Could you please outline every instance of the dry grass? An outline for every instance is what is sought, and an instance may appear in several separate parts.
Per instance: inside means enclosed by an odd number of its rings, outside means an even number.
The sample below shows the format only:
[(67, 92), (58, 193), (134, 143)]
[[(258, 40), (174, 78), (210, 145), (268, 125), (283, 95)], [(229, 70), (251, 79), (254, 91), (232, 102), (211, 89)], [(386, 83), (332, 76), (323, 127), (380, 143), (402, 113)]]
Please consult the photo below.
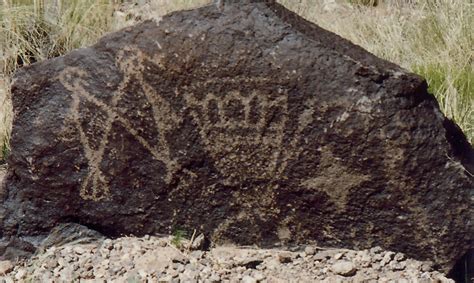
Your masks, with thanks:
[(11, 99), (8, 90), (9, 83), (7, 78), (0, 76), (0, 162), (8, 151), (9, 147), (9, 135), (11, 130), (12, 118), (12, 110)]
[(379, 1), (378, 7), (372, 7), (361, 5), (354, 6), (346, 4), (338, 5), (331, 4), (321, 5), (320, 1), (310, 0), (301, 0), (297, 2), (292, 0), (281, 0), (280, 2), (309, 20), (348, 39), (380, 57), (396, 63), (413, 72), (422, 75), (427, 79), (431, 92), (435, 95), (443, 112), (459, 124), (472, 144), (474, 140), (474, 34), (473, 24), (474, 20), (474, 3), (470, 0), (393, 0)]
[(202, 6), (210, 3), (210, 0), (151, 0), (139, 6), (134, 5), (133, 3), (125, 4), (119, 9), (115, 15), (116, 21), (116, 27), (120, 28), (134, 24), (142, 20), (147, 19), (158, 19), (167, 14), (174, 11), (185, 9), (190, 9)]
[[(471, 0), (389, 0), (382, 1), (364, 0), (280, 0), (281, 3), (308, 19), (360, 45), (374, 54), (398, 64), (427, 78), (431, 92), (435, 94), (444, 113), (455, 120), (463, 129), (472, 143), (474, 139), (474, 130), (473, 43), (473, 5)], [(117, 10), (117, 0), (1, 0), (0, 6), (0, 159), (4, 147), (8, 142), (11, 125), (11, 103), (8, 95), (8, 79), (17, 67), (66, 53), (72, 49), (92, 44), (105, 33), (147, 18), (158, 18), (171, 11), (199, 6), (210, 2), (210, 0), (156, 0), (138, 8), (131, 5), (126, 5)], [(2, 86), (1, 75), (6, 77), (6, 84)], [(352, 5), (347, 2), (363, 4)], [(370, 5), (377, 2), (377, 6)]]
[(45, 0), (41, 1), (29, 0), (0, 0), (0, 29), (0, 160), (8, 151), (12, 117), (11, 102), (9, 91), (9, 78), (18, 67), (64, 54), (73, 49), (92, 44), (105, 33), (115, 29), (115, 24), (113, 14), (116, 6), (115, 1), (95, 0)]

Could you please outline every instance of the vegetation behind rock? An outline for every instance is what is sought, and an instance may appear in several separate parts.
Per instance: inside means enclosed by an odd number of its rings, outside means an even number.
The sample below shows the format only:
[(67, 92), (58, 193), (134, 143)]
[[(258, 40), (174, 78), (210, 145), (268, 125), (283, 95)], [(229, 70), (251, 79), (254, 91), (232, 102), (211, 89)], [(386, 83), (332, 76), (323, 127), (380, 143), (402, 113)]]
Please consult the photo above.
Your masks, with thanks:
[[(474, 16), (472, 0), (453, 1), (445, 0), (436, 1), (422, 0), (372, 1), (374, 0), (323, 1), (307, 0), (298, 1), (280, 0), (281, 3), (313, 22), (350, 40), (380, 57), (396, 63), (426, 78), (430, 87), (430, 91), (435, 95), (444, 113), (459, 124), (472, 144), (474, 137), (474, 85), (472, 81), (474, 76), (472, 46), (474, 46), (472, 24)], [(12, 109), (9, 94), (10, 77), (18, 67), (64, 54), (73, 49), (90, 45), (104, 34), (147, 18), (156, 18), (171, 11), (207, 4), (210, 0), (182, 0), (134, 1), (141, 4), (112, 0), (55, 1), (49, 0), (3, 0), (0, 4), (0, 149), (0, 159), (8, 150), (12, 118)]]

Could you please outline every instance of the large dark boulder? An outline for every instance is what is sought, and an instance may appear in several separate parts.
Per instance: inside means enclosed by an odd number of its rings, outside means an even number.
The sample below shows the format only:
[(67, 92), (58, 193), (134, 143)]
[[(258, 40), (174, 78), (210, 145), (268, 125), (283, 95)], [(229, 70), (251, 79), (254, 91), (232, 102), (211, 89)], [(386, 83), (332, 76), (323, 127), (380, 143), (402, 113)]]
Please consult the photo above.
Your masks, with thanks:
[(416, 258), (433, 260), (445, 271), (469, 248), (472, 232), (473, 150), (458, 127), (443, 116), (423, 79), (369, 53), (345, 40), (306, 21), (276, 3), (252, 1), (228, 1), (226, 5), (211, 5), (196, 10), (176, 12), (165, 17), (158, 23), (149, 21), (107, 36), (94, 46), (74, 51), (67, 55), (27, 67), (18, 72), (12, 89), (15, 114), (8, 178), (3, 193), (1, 232), (4, 238), (18, 237), (24, 240), (45, 235), (59, 223), (79, 223), (107, 235), (167, 233), (179, 228), (205, 232), (216, 243), (230, 241), (242, 244), (270, 245), (281, 241), (288, 244), (315, 241), (320, 245), (359, 248), (379, 245), (387, 249), (404, 252)]

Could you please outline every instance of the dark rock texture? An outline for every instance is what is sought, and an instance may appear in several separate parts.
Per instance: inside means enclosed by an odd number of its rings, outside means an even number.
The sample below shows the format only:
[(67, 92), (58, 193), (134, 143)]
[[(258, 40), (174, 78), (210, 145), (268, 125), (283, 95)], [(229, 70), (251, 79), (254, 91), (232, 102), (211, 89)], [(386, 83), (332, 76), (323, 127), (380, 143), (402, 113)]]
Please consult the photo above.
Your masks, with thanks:
[(458, 127), (442, 115), (424, 80), (372, 55), (347, 41), (304, 20), (275, 3), (263, 1), (226, 1), (226, 5), (211, 5), (196, 10), (173, 13), (157, 23), (149, 21), (107, 36), (90, 48), (77, 50), (65, 56), (27, 67), (18, 73), (13, 88), (15, 118), (9, 167), (0, 222), (2, 237), (44, 236), (59, 223), (79, 223), (107, 235), (169, 233), (179, 228), (203, 232), (215, 242), (269, 245), (277, 242), (296, 243), (314, 241), (320, 245), (356, 248), (366, 248), (377, 245), (421, 259), (431, 259), (446, 272), (468, 248), (472, 234), (473, 150)]

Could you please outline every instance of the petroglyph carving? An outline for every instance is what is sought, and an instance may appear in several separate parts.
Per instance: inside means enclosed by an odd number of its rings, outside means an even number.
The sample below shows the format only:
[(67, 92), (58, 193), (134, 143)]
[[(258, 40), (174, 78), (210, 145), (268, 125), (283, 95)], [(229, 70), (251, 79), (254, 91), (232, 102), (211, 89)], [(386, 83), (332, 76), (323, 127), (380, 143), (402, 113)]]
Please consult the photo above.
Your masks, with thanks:
[(472, 147), (456, 125), (441, 114), (435, 99), (428, 93), (425, 81), (325, 30), (304, 20), (273, 1), (228, 0), (230, 6), (220, 11), (213, 5), (170, 14), (159, 21), (147, 21), (108, 35), (93, 46), (19, 69), (11, 88), (15, 117), (4, 197), (0, 229), (4, 238), (34, 239), (45, 236), (58, 224), (73, 221), (96, 229), (108, 237), (168, 233), (179, 227), (186, 229), (199, 229), (217, 244), (272, 245), (279, 241), (299, 245), (309, 241), (328, 246), (341, 244), (348, 247), (363, 248), (373, 245), (431, 260), (446, 271), (469, 250), (472, 237), (470, 193), (474, 182), (465, 171), (474, 168)]
[[(107, 104), (96, 97), (88, 91), (89, 87), (87, 80), (88, 74), (83, 70), (71, 67), (66, 69), (60, 74), (59, 79), (66, 89), (71, 92), (72, 100), (70, 108), (70, 118), (76, 126), (88, 165), (88, 173), (81, 186), (80, 194), (83, 199), (97, 201), (105, 198), (110, 194), (108, 183), (100, 167), (108, 140), (112, 133), (112, 126), (115, 122), (119, 123), (157, 160), (162, 161), (166, 169), (164, 176), (165, 181), (169, 183), (177, 167), (176, 161), (171, 158), (169, 146), (165, 139), (166, 133), (170, 131), (176, 123), (179, 123), (179, 118), (174, 114), (169, 105), (143, 78), (144, 66), (143, 62), (147, 59), (139, 49), (128, 48), (119, 53), (116, 61), (124, 76), (117, 90), (113, 95), (111, 102)], [(158, 144), (152, 144), (137, 131), (117, 107), (132, 80), (139, 80), (134, 84), (141, 86), (141, 90), (152, 107), (153, 117), (159, 133)], [(106, 119), (102, 126), (103, 131), (98, 147), (93, 147), (80, 121), (82, 114), (80, 104), (85, 101), (90, 102), (105, 113)], [(101, 133), (93, 133), (96, 135)]]
[[(307, 108), (298, 116), (298, 126), (289, 144), (284, 145), (285, 137), (285, 128), (289, 119), (288, 110), (288, 93), (281, 87), (273, 93), (266, 93), (257, 89), (248, 94), (244, 94), (238, 91), (233, 91), (223, 95), (209, 93), (200, 99), (196, 95), (189, 93), (185, 95), (186, 102), (191, 109), (194, 120), (198, 124), (201, 137), (206, 148), (216, 162), (216, 166), (227, 179), (227, 183), (235, 185), (242, 178), (264, 179), (268, 180), (283, 178), (288, 161), (293, 158), (297, 158), (301, 152), (299, 145), (301, 134), (313, 121), (314, 108), (316, 100), (311, 98), (307, 104)], [(252, 82), (262, 82), (265, 78), (253, 78)]]
[[(298, 158), (301, 151), (301, 133), (313, 123), (316, 102), (315, 98), (307, 100), (306, 107), (298, 116), (297, 126), (291, 138), (285, 137), (285, 129), (289, 118), (288, 109), (288, 92), (280, 87), (275, 87), (274, 91), (263, 91), (258, 89), (258, 84), (268, 82), (267, 78), (256, 78), (238, 77), (220, 79), (219, 84), (249, 83), (257, 85), (251, 93), (243, 93), (236, 90), (221, 94), (208, 93), (204, 95), (192, 92), (197, 88), (214, 83), (212, 79), (196, 82), (192, 85), (185, 87), (184, 99), (198, 128), (203, 145), (214, 161), (216, 167), (225, 179), (225, 185), (236, 185), (244, 179), (271, 180), (285, 178), (284, 172), (290, 159)], [(89, 91), (88, 73), (83, 70), (71, 67), (63, 71), (59, 78), (66, 89), (71, 92), (72, 98), (70, 109), (70, 118), (77, 129), (87, 162), (88, 173), (81, 186), (80, 193), (82, 198), (97, 201), (106, 198), (110, 192), (108, 181), (100, 168), (108, 141), (111, 136), (114, 123), (120, 123), (155, 159), (165, 164), (164, 181), (169, 184), (179, 165), (170, 155), (170, 147), (165, 137), (182, 119), (172, 109), (168, 102), (147, 83), (143, 76), (146, 60), (153, 62), (160, 68), (160, 57), (148, 58), (139, 49), (129, 47), (120, 52), (116, 59), (117, 65), (123, 74), (123, 78), (113, 95), (111, 101), (107, 103), (99, 99)], [(140, 86), (137, 91), (142, 93), (152, 108), (152, 120), (159, 136), (158, 143), (153, 143), (139, 133), (133, 126), (119, 105), (133, 80), (135, 86)], [(104, 112), (105, 117), (101, 132), (92, 134), (100, 136), (98, 146), (92, 143), (80, 121), (85, 114), (80, 104), (86, 101)]]
[(319, 176), (313, 176), (301, 182), (301, 186), (311, 189), (318, 190), (326, 193), (336, 207), (337, 210), (342, 211), (344, 210), (348, 201), (348, 198), (353, 189), (365, 181), (369, 180), (370, 176), (360, 174), (352, 173), (334, 157), (330, 151), (325, 147), (321, 149), (321, 158), (320, 167), (323, 168), (322, 172), (317, 175)]
[[(237, 91), (233, 91), (224, 95), (218, 95), (211, 93), (205, 95), (203, 99), (198, 99), (194, 94), (186, 94), (185, 98), (188, 105), (192, 110), (192, 115), (199, 128), (199, 133), (208, 152), (213, 158), (216, 166), (226, 178), (228, 184), (237, 184), (241, 178), (270, 179), (278, 175), (278, 160), (282, 151), (282, 145), (285, 126), (288, 118), (287, 111), (287, 93), (282, 93), (272, 99), (267, 95), (256, 90), (249, 94), (243, 94)], [(277, 113), (281, 117), (276, 117)]]

